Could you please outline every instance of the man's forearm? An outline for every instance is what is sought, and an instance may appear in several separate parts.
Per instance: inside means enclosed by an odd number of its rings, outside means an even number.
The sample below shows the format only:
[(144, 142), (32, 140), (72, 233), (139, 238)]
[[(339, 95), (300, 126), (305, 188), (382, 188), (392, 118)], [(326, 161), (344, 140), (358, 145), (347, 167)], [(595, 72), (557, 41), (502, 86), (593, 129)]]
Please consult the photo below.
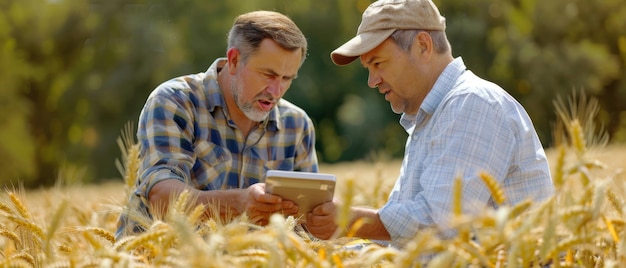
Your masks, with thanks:
[(390, 240), (390, 236), (379, 217), (377, 210), (366, 208), (353, 208), (352, 212), (354, 213), (350, 228), (357, 228), (357, 222), (361, 222), (363, 223), (356, 231), (355, 236), (369, 239), (382, 240)]
[(202, 191), (196, 189), (178, 180), (172, 179), (159, 182), (153, 186), (149, 194), (150, 209), (152, 214), (162, 216), (167, 212), (170, 202), (174, 201), (185, 190), (189, 191), (191, 195), (190, 202), (194, 201), (193, 207), (199, 204), (205, 205), (205, 217), (215, 217), (219, 215), (221, 219), (226, 219), (241, 214), (239, 207), (239, 189), (235, 190), (224, 190)]

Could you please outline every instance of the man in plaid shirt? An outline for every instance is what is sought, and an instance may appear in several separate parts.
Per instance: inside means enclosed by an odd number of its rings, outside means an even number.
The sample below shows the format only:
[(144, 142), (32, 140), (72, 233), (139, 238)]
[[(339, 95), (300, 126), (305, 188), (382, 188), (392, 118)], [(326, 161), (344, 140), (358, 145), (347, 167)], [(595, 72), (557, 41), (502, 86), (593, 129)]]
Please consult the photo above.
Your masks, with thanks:
[(307, 54), (307, 41), (298, 27), (287, 17), (279, 13), (266, 11), (255, 11), (238, 16), (229, 33), (226, 57), (215, 60), (206, 72), (175, 78), (160, 85), (150, 94), (140, 115), (137, 135), (141, 146), (139, 177), (134, 194), (130, 198), (128, 208), (120, 218), (117, 237), (143, 230), (147, 227), (139, 223), (138, 213), (152, 217), (166, 214), (169, 201), (186, 189), (198, 198), (196, 202), (208, 206), (205, 216), (226, 218), (246, 213), (253, 222), (262, 225), (267, 224), (271, 214), (278, 212), (288, 215), (295, 215), (298, 211), (297, 204), (264, 192), (264, 174), (271, 169), (317, 172), (318, 166), (315, 148), (315, 135), (312, 121), (303, 110), (282, 98), (296, 76)]

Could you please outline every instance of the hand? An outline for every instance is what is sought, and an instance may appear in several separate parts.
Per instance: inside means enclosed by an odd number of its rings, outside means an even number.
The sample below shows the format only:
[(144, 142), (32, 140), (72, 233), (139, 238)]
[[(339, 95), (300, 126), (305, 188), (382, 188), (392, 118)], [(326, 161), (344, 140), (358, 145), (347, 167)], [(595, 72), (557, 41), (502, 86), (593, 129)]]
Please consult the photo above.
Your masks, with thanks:
[(268, 224), (270, 216), (275, 213), (280, 213), (286, 216), (298, 214), (298, 206), (293, 202), (288, 200), (284, 200), (279, 196), (271, 194), (265, 193), (265, 183), (257, 183), (247, 188), (244, 192), (243, 203), (243, 209), (247, 214), (253, 223), (264, 226)]
[(326, 240), (332, 237), (337, 230), (337, 226), (335, 222), (337, 208), (337, 204), (333, 202), (326, 202), (315, 207), (312, 212), (308, 213), (306, 217), (306, 221), (305, 225), (308, 231), (316, 237), (322, 239)]

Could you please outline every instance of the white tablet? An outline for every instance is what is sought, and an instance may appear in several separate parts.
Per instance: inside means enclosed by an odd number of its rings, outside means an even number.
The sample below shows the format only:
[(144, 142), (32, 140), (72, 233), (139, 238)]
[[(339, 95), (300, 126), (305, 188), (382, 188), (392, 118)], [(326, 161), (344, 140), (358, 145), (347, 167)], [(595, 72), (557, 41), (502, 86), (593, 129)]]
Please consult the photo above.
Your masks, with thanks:
[(308, 212), (312, 211), (314, 207), (325, 202), (332, 201), (336, 182), (336, 176), (332, 174), (294, 171), (272, 170), (267, 170), (265, 181), (266, 185), (265, 192), (281, 196), (284, 199), (294, 201), (299, 207), (299, 217)]

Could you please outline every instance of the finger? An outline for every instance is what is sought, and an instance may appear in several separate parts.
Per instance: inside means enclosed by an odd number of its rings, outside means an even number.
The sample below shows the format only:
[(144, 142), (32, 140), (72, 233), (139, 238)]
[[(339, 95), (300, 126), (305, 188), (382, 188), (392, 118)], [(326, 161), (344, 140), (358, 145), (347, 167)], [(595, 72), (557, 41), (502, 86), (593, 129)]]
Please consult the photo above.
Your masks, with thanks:
[(271, 213), (254, 213), (256, 214), (251, 214), (249, 218), (251, 222), (261, 226), (264, 226), (268, 224), (269, 223), (269, 219), (271, 215)]
[(311, 234), (320, 239), (326, 240), (328, 239), (332, 236), (333, 232), (328, 226), (317, 226), (307, 223), (302, 225), (306, 226), (305, 227)]
[(255, 196), (255, 200), (259, 202), (267, 203), (271, 203), (274, 204), (283, 202), (283, 200), (280, 196), (272, 194), (264, 193), (263, 194), (259, 194)]
[(316, 215), (320, 216), (333, 214), (335, 209), (334, 204), (331, 202), (326, 202), (315, 207), (312, 211), (313, 214)]
[(258, 202), (271, 203), (277, 203), (281, 202), (281, 197), (276, 195), (265, 193), (265, 184), (263, 183), (258, 183), (251, 185), (248, 189), (251, 197)]
[(256, 211), (264, 213), (271, 213), (278, 212), (284, 209), (282, 203), (271, 204), (269, 203), (256, 203), (249, 207), (251, 211)]
[(282, 203), (282, 207), (283, 209), (287, 209), (295, 207), (297, 207), (297, 204), (294, 202), (290, 200), (283, 200)]

